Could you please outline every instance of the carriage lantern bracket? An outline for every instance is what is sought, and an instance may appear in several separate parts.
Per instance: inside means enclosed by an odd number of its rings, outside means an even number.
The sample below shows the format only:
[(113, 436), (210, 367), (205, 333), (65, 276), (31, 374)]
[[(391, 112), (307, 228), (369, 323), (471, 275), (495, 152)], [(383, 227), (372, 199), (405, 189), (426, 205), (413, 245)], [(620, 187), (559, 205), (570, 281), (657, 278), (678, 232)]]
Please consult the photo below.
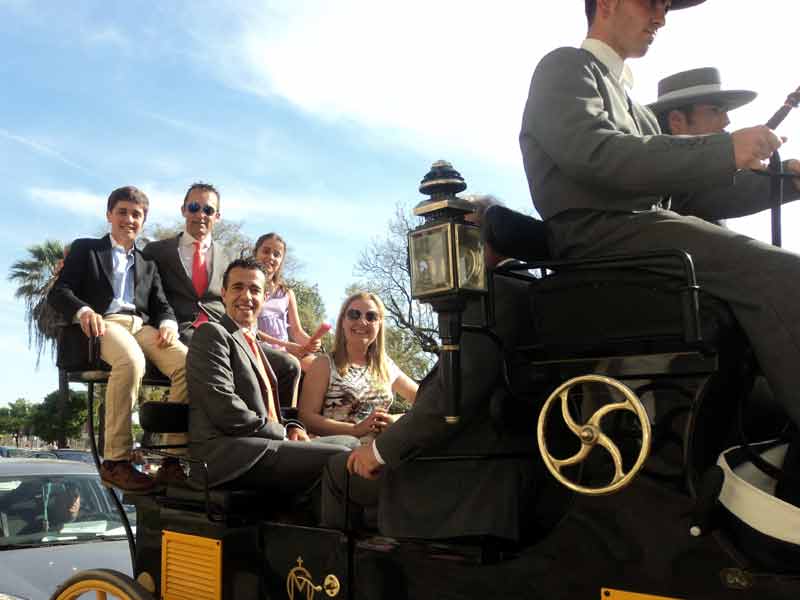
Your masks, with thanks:
[(448, 161), (436, 161), (421, 181), (419, 189), (420, 193), (431, 196), (414, 207), (414, 214), (424, 218), (424, 223), (409, 233), (408, 241), (412, 298), (422, 302), (430, 303), (438, 315), (438, 327), (441, 340), (439, 366), (447, 388), (445, 420), (453, 425), (459, 421), (460, 396), (460, 344), (462, 313), (469, 297), (487, 293), (487, 278), (484, 260), (483, 245), (478, 227), (465, 221), (465, 216), (473, 212), (473, 204), (455, 195), (468, 187), (461, 176)]

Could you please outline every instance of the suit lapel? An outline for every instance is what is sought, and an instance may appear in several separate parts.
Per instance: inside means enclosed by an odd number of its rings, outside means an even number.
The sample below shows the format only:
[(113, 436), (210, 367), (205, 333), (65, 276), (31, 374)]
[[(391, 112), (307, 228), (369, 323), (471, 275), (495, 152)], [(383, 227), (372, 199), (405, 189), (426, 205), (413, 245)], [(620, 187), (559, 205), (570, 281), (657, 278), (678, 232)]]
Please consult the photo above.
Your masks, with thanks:
[(95, 252), (96, 252), (97, 259), (103, 273), (104, 273), (109, 285), (113, 289), (113, 264), (111, 240), (110, 235), (106, 235), (103, 239), (103, 242)]
[[(220, 322), (231, 334), (233, 338), (247, 357), (249, 361), (250, 366), (261, 386), (262, 392), (262, 401), (269, 397), (264, 393), (267, 388), (273, 389), (270, 381), (264, 381), (255, 358), (249, 345), (240, 327), (226, 314)], [(269, 364), (263, 352), (261, 356), (265, 366)], [(271, 373), (266, 375), (270, 377)]]
[[(223, 272), (227, 266), (225, 263), (223, 253), (219, 244), (212, 240), (211, 248), (212, 246), (212, 261), (211, 270), (209, 276), (209, 289), (216, 288), (221, 288), (221, 280)], [(214, 277), (217, 276), (220, 280), (217, 286)]]
[(171, 243), (167, 249), (168, 253), (168, 262), (175, 276), (186, 289), (189, 294), (196, 297), (196, 293), (190, 276), (187, 271), (181, 259), (179, 251), (180, 245), (180, 241), (184, 233), (182, 233), (171, 239)]

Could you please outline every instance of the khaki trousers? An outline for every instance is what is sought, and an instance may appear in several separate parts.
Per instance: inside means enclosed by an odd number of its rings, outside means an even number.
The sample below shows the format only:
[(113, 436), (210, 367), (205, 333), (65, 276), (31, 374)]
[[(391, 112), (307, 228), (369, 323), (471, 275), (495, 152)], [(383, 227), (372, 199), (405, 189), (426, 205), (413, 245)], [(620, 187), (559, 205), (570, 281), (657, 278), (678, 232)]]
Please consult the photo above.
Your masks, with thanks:
[[(158, 330), (151, 326), (142, 324), (142, 320), (139, 316), (112, 314), (104, 317), (106, 332), (100, 339), (100, 355), (111, 367), (106, 393), (105, 410), (105, 433), (104, 458), (110, 460), (129, 460), (133, 443), (131, 427), (132, 409), (137, 400), (141, 383), (145, 370), (145, 360), (150, 360), (172, 382), (167, 402), (187, 403), (188, 399), (185, 371), (187, 348), (177, 340), (167, 347), (158, 346)], [(163, 444), (186, 444), (187, 434), (168, 434), (163, 437)]]

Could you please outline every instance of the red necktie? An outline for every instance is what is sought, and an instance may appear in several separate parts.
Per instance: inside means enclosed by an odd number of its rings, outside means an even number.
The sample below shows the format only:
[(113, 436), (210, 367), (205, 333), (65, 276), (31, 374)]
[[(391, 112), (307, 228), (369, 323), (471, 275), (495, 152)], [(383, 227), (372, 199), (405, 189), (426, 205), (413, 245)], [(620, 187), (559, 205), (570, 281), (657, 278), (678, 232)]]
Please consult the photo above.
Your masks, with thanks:
[(262, 385), (262, 390), (265, 396), (265, 402), (267, 406), (269, 420), (274, 421), (278, 421), (273, 400), (270, 382), (264, 362), (253, 333), (247, 330), (242, 330), (245, 337), (255, 357), (259, 375)]
[[(205, 254), (201, 249), (201, 243), (198, 241), (194, 241), (194, 252), (192, 266), (192, 283), (198, 298), (202, 298), (208, 287), (208, 275), (205, 263)], [(193, 324), (195, 328), (208, 320), (206, 313), (201, 310)]]

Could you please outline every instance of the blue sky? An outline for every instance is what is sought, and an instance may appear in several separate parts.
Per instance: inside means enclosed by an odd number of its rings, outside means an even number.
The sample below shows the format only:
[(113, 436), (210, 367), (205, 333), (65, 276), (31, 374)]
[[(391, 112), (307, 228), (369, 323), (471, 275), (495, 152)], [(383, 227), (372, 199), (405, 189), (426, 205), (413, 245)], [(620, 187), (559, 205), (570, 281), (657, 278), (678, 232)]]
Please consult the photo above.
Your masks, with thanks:
[[(448, 158), (463, 174), (472, 192), (493, 192), (514, 209), (532, 211), (516, 138), (531, 73), (539, 58), (555, 46), (579, 44), (585, 32), (581, 2), (412, 0), (402, 3), (337, 0), (191, 2), (49, 1), (0, 0), (0, 194), (5, 200), (4, 234), (0, 240), (0, 273), (25, 254), (26, 246), (51, 238), (64, 241), (105, 231), (104, 204), (109, 191), (123, 184), (138, 185), (151, 197), (150, 223), (176, 223), (183, 192), (195, 180), (211, 181), (221, 190), (223, 218), (242, 222), (249, 237), (278, 230), (304, 266), (300, 276), (319, 285), (331, 317), (354, 279), (353, 265), (372, 237), (381, 236), (398, 202), (411, 207), (421, 199), (416, 186), (434, 160)], [(647, 57), (631, 63), (637, 78), (635, 94), (642, 102), (655, 100), (657, 79), (680, 69), (714, 65), (722, 70), (725, 86), (758, 90), (758, 100), (731, 114), (732, 128), (764, 122), (799, 82), (785, 66), (796, 53), (796, 0), (770, 0), (771, 14), (755, 11), (747, 0), (710, 0), (702, 7), (673, 13)], [(28, 351), (22, 304), (13, 299), (13, 286), (3, 280), (0, 284), (0, 406), (21, 396), (37, 402), (57, 386), (57, 374), (46, 357), (37, 373), (34, 352)], [(746, 233), (763, 238), (769, 234), (765, 215), (733, 224)], [(787, 209), (785, 243), (793, 248), (798, 213)], [(799, 134), (800, 114), (789, 116), (782, 135)], [(770, 48), (774, 48), (781, 68), (768, 68)], [(783, 157), (800, 154), (791, 140)]]

